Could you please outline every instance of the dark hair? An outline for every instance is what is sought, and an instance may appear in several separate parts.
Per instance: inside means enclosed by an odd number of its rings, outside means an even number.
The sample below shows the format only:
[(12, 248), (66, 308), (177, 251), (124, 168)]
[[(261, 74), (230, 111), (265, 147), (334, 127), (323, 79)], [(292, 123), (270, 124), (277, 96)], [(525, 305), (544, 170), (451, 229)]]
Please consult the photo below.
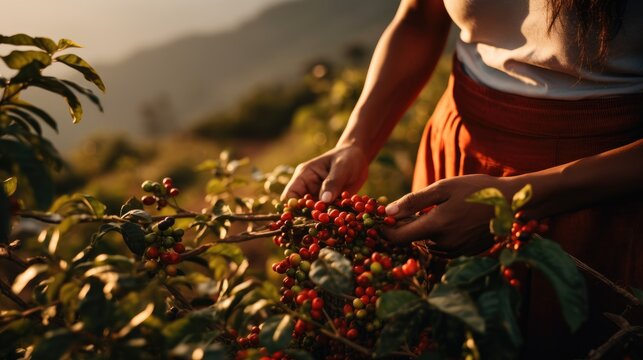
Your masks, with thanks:
[(604, 64), (609, 50), (608, 44), (615, 36), (620, 29), (627, 0), (549, 0), (549, 4), (551, 17), (548, 30), (551, 31), (556, 20), (561, 16), (566, 18), (564, 22), (565, 29), (573, 34), (580, 53), (579, 64), (589, 66), (593, 63)]

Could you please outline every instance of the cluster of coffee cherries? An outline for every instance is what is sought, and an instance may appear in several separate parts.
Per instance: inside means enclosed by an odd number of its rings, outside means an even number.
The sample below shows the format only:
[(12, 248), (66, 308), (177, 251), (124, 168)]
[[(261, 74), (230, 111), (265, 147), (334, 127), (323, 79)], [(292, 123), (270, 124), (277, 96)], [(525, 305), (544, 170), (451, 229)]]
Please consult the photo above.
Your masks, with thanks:
[(168, 205), (168, 198), (173, 198), (179, 195), (180, 191), (179, 188), (175, 187), (172, 178), (167, 177), (162, 180), (162, 183), (147, 180), (142, 183), (141, 187), (144, 192), (152, 194), (142, 196), (141, 200), (144, 205), (149, 206), (156, 204), (156, 209), (160, 210)]
[(184, 230), (180, 228), (174, 228), (175, 221), (175, 217), (167, 217), (152, 226), (152, 231), (145, 235), (145, 241), (148, 246), (145, 251), (144, 256), (146, 260), (144, 264), (145, 269), (150, 272), (156, 272), (160, 267), (164, 267), (165, 273), (170, 276), (176, 275), (178, 271), (176, 264), (180, 263), (181, 259), (180, 254), (186, 251), (185, 245), (181, 242), (184, 234)]
[[(538, 221), (533, 219), (529, 219), (523, 211), (518, 211), (514, 216), (511, 233), (508, 237), (508, 242), (503, 246), (517, 251), (536, 234), (543, 235), (549, 231), (549, 226), (547, 221)], [(508, 267), (502, 268), (502, 275), (512, 287), (520, 287), (521, 283), (514, 269)], [(495, 246), (498, 250), (501, 248), (503, 243), (500, 243)]]
[(523, 211), (518, 211), (514, 216), (511, 232), (511, 239), (514, 250), (519, 250), (523, 243), (531, 239), (534, 234), (538, 234), (543, 235), (549, 231), (549, 226), (547, 221), (540, 221), (528, 218)]
[[(359, 358), (360, 354), (354, 352), (342, 342), (327, 336), (316, 330), (314, 323), (323, 324), (338, 331), (341, 336), (365, 347), (372, 348), (383, 325), (376, 315), (376, 303), (383, 293), (396, 289), (409, 289), (412, 280), (424, 281), (426, 275), (419, 260), (420, 256), (413, 247), (394, 247), (383, 238), (380, 231), (381, 227), (395, 225), (395, 218), (386, 215), (384, 198), (379, 200), (366, 196), (354, 195), (344, 192), (340, 198), (330, 203), (314, 200), (310, 194), (299, 199), (293, 198), (278, 206), (281, 215), (279, 220), (267, 226), (272, 230), (282, 230), (273, 239), (274, 243), (284, 250), (284, 258), (272, 265), (273, 271), (284, 275), (281, 290), (281, 303), (304, 315), (295, 322), (293, 335), (298, 347), (311, 353), (316, 358), (334, 359)], [(329, 248), (341, 254), (351, 262), (354, 287), (351, 294), (333, 294), (318, 287), (309, 279), (310, 266), (318, 257), (322, 248)]]
[[(283, 351), (277, 351), (271, 354), (268, 351), (264, 346), (259, 348), (259, 334), (261, 330), (259, 326), (252, 326), (248, 335), (246, 336), (238, 336), (236, 330), (230, 329), (229, 332), (236, 338), (236, 343), (239, 349), (235, 355), (235, 360), (239, 360), (251, 358), (257, 358), (260, 360), (290, 360), (291, 358), (286, 355)], [(259, 357), (251, 357), (248, 350), (253, 348), (258, 348)]]

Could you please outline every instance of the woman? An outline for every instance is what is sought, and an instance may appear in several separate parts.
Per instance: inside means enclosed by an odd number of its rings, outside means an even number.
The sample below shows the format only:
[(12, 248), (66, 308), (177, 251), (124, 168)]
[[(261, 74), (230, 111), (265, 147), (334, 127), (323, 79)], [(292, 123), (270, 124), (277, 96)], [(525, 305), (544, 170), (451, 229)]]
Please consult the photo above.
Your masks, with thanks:
[[(643, 140), (643, 3), (639, 1), (609, 0), (523, 0), (501, 1), (477, 0), (403, 0), (395, 17), (382, 36), (373, 56), (363, 92), (336, 147), (299, 166), (283, 194), (287, 197), (315, 193), (324, 201), (333, 201), (342, 190), (357, 191), (367, 178), (367, 168), (404, 112), (428, 80), (443, 49), (452, 19), (461, 30), (450, 84), (426, 127), (418, 154), (412, 192), (388, 205), (387, 213), (401, 219), (430, 206), (437, 205), (430, 213), (389, 231), (388, 238), (401, 241), (432, 240), (436, 250), (449, 252), (451, 256), (477, 253), (489, 244), (482, 240), (491, 214), (486, 206), (466, 203), (464, 199), (481, 188), (496, 187), (508, 195), (531, 183), (535, 193), (525, 210), (533, 219), (555, 216), (550, 236), (568, 251), (621, 285), (643, 287), (643, 265), (635, 257), (643, 253)], [(601, 330), (615, 331), (602, 323), (601, 313), (608, 309), (604, 290), (592, 290), (590, 308), (594, 316), (575, 338), (568, 334), (559, 314), (549, 306), (557, 303), (550, 290), (535, 277), (532, 287), (527, 327), (527, 356), (537, 358), (543, 356), (581, 356), (607, 336)]]

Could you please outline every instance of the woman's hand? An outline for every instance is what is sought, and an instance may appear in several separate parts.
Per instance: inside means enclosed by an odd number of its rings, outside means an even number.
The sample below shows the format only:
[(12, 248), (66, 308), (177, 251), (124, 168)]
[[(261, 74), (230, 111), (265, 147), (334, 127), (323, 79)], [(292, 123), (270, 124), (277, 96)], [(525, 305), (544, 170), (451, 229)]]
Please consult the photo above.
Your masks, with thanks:
[(291, 197), (301, 197), (307, 193), (315, 195), (319, 193), (319, 198), (325, 202), (331, 202), (344, 190), (354, 193), (358, 190), (367, 178), (369, 162), (365, 154), (358, 146), (352, 145), (336, 147), (319, 156), (297, 166), (293, 175), (282, 194), (282, 200)]
[[(492, 237), (489, 232), (489, 222), (493, 215), (493, 208), (487, 205), (465, 202), (466, 198), (483, 188), (492, 187), (498, 188), (506, 196), (510, 196), (520, 187), (510, 178), (500, 178), (476, 174), (455, 177), (439, 181), (417, 192), (408, 194), (387, 206), (387, 214), (395, 217), (398, 221), (398, 227), (385, 229), (385, 233), (388, 239), (401, 244), (409, 243), (418, 240), (429, 240), (430, 249), (434, 251), (451, 257), (478, 253), (491, 246)], [(433, 206), (436, 206), (426, 213), (414, 218), (415, 214)]]

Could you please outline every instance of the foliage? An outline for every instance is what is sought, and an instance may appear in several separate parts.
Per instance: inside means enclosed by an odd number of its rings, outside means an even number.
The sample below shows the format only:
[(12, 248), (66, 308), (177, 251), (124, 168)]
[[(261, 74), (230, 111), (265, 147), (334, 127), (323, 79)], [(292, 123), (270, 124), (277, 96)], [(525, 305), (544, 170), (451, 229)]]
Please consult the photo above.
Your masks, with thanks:
[[(74, 352), (76, 358), (155, 357), (189, 358), (201, 354), (219, 358), (246, 357), (274, 354), (295, 358), (348, 356), (355, 358), (398, 356), (483, 356), (497, 353), (512, 359), (523, 342), (517, 325), (520, 288), (505, 271), (521, 261), (546, 273), (559, 292), (566, 318), (573, 329), (585, 318), (583, 279), (563, 251), (535, 234), (523, 240), (515, 231), (497, 241), (503, 250), (490, 256), (455, 259), (449, 263), (444, 274), (431, 270), (434, 259), (419, 248), (393, 248), (382, 238), (378, 229), (394, 222), (384, 215), (384, 205), (369, 197), (345, 195), (332, 204), (317, 202), (310, 197), (277, 202), (273, 184), (287, 179), (288, 167), (265, 174), (255, 171), (253, 180), (240, 178), (239, 172), (249, 161), (233, 159), (225, 152), (218, 158), (201, 164), (197, 170), (209, 172), (218, 185), (207, 184), (209, 207), (205, 212), (188, 211), (179, 205), (180, 194), (170, 178), (142, 183), (143, 200), (129, 199), (117, 214), (109, 213), (100, 201), (88, 195), (66, 195), (56, 200), (47, 212), (21, 211), (17, 218), (34, 218), (49, 224), (36, 239), (24, 238), (4, 247), (7, 257), (22, 269), (3, 292), (10, 293), (18, 308), (0, 313), (2, 356), (63, 357)], [(273, 265), (273, 269), (284, 276), (282, 289), (277, 289), (269, 279), (248, 273), (248, 261), (235, 243), (269, 237), (284, 250), (284, 259)], [(92, 226), (94, 233), (75, 255), (65, 255), (65, 237), (80, 226)], [(505, 207), (495, 191), (483, 190), (470, 199)], [(258, 194), (246, 198), (235, 194), (235, 183), (255, 183)], [(246, 231), (232, 232), (234, 222), (248, 223)]]
[[(73, 82), (42, 74), (45, 69), (55, 63), (63, 64), (79, 72), (90, 82), (104, 92), (105, 87), (99, 76), (87, 62), (73, 54), (59, 54), (63, 50), (80, 47), (74, 42), (64, 38), (57, 42), (45, 37), (33, 37), (23, 34), (10, 36), (0, 35), (0, 44), (10, 45), (17, 48), (8, 54), (0, 56), (8, 68), (16, 71), (10, 78), (0, 77), (0, 87), (2, 94), (0, 101), (0, 170), (4, 175), (14, 177), (19, 174), (24, 182), (30, 184), (36, 206), (43, 209), (48, 206), (54, 195), (49, 169), (59, 169), (63, 163), (55, 147), (43, 135), (43, 125), (57, 131), (57, 123), (51, 116), (38, 107), (22, 99), (21, 94), (28, 88), (38, 88), (59, 95), (66, 100), (71, 118), (74, 123), (81, 121), (83, 114), (83, 109), (77, 95), (82, 95), (101, 108), (99, 98), (90, 90)], [(3, 207), (2, 218), (6, 218), (6, 207)], [(22, 50), (25, 46), (30, 50)]]
[[(80, 120), (82, 109), (68, 86), (98, 102), (89, 91), (65, 81), (43, 76), (41, 70), (53, 62), (61, 62), (79, 71), (102, 90), (102, 82), (88, 64), (74, 55), (52, 55), (76, 44), (21, 35), (0, 38), (4, 44), (35, 47), (44, 51), (14, 51), (2, 59), (18, 73), (9, 80), (3, 80), (2, 116), (5, 125), (0, 153), (7, 164), (0, 205), (21, 204), (19, 188), (25, 179), (34, 191), (37, 205), (47, 211), (31, 210), (22, 205), (0, 214), (0, 230), (7, 241), (0, 245), (0, 259), (19, 269), (0, 281), (3, 299), (13, 303), (0, 311), (0, 358), (259, 358), (263, 356), (291, 359), (330, 358), (516, 358), (523, 344), (519, 326), (521, 277), (515, 269), (519, 264), (542, 271), (556, 290), (568, 325), (575, 331), (587, 316), (585, 283), (569, 256), (557, 245), (537, 234), (546, 232), (547, 224), (525, 218), (520, 209), (532, 197), (529, 185), (515, 195), (510, 204), (497, 189), (482, 189), (467, 200), (494, 206), (495, 214), (489, 229), (496, 237), (496, 244), (485, 256), (457, 258), (448, 262), (445, 268), (420, 245), (396, 249), (382, 235), (381, 228), (394, 225), (395, 219), (385, 216), (385, 200), (348, 194), (328, 204), (317, 201), (311, 195), (282, 202), (276, 199), (293, 172), (290, 166), (279, 166), (267, 173), (253, 169), (250, 179), (241, 175), (241, 170), (249, 166), (249, 159), (233, 159), (228, 151), (200, 164), (196, 170), (211, 175), (205, 189), (207, 208), (195, 212), (180, 205), (182, 191), (171, 178), (142, 182), (143, 196), (130, 198), (115, 212), (94, 196), (79, 193), (60, 196), (50, 204), (51, 181), (44, 163), (56, 165), (57, 155), (38, 130), (40, 121), (55, 127), (55, 121), (33, 105), (21, 102), (17, 95), (29, 86), (41, 86), (66, 97), (73, 120)], [(327, 116), (327, 110), (344, 117), (362, 79), (359, 71), (346, 70), (340, 82), (316, 82), (322, 95), (308, 110)], [(239, 243), (269, 237), (283, 252), (283, 258), (273, 264), (273, 271), (281, 275), (281, 287), (276, 286), (269, 275), (253, 273)], [(41, 223), (37, 237), (18, 233), (27, 218)], [(77, 234), (89, 234), (78, 249), (66, 240)]]

